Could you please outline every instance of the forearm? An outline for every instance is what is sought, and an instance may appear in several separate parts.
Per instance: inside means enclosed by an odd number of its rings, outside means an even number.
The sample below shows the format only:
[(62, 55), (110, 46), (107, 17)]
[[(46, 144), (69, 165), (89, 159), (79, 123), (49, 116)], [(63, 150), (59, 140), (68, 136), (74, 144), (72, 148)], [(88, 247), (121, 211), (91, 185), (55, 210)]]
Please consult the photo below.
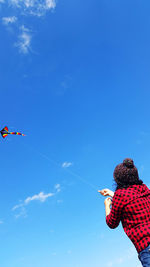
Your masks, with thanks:
[(109, 205), (105, 205), (105, 213), (107, 217), (109, 215), (111, 210)]

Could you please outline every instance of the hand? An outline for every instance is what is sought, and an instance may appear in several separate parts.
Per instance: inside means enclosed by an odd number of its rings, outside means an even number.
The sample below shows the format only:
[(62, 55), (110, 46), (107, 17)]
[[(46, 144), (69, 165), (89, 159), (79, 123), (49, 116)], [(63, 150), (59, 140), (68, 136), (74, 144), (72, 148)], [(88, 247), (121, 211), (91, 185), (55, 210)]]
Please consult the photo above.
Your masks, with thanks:
[(104, 202), (105, 206), (109, 206), (110, 208), (110, 206), (112, 203), (112, 202), (111, 198), (107, 197), (109, 198), (106, 198)]
[(108, 196), (113, 197), (114, 196), (114, 192), (108, 189), (104, 189), (102, 190), (98, 190), (99, 193), (104, 196)]

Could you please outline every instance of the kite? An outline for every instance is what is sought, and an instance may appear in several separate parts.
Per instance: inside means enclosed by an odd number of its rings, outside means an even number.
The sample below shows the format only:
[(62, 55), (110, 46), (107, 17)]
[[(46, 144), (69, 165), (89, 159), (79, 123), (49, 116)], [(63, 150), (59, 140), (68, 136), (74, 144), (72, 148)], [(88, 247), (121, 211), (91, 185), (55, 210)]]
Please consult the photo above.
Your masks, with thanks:
[(20, 135), (25, 136), (25, 135), (19, 132), (9, 132), (8, 128), (6, 125), (0, 132), (3, 138), (7, 137), (9, 134), (18, 135)]

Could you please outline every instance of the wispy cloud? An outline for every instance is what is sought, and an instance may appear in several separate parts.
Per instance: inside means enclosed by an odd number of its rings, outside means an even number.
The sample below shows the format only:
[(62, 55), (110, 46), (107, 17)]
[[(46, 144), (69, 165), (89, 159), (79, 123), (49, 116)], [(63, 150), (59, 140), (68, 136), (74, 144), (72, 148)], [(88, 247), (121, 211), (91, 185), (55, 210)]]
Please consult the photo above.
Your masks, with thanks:
[(23, 201), (24, 202), (17, 205), (15, 205), (12, 209), (13, 211), (19, 208), (27, 205), (31, 202), (34, 201), (45, 202), (47, 198), (54, 196), (54, 193), (50, 193), (46, 194), (43, 192), (38, 193), (40, 194), (36, 194), (30, 197), (28, 197)]
[(69, 162), (65, 162), (63, 163), (62, 164), (62, 168), (67, 168), (73, 165), (73, 163)]
[(42, 16), (46, 13), (45, 12), (55, 9), (56, 5), (56, 1), (54, 0), (0, 0), (0, 4), (6, 4), (13, 9), (14, 9), (14, 12), (17, 9), (19, 9), (20, 13), (20, 15), (29, 15), (27, 14), (33, 15)]
[(59, 97), (60, 96), (64, 95), (67, 91), (71, 89), (72, 85), (72, 77), (68, 74), (66, 75), (65, 75), (63, 79), (60, 83), (59, 87), (57, 89), (56, 93)]
[(18, 47), (20, 52), (25, 54), (28, 53), (31, 48), (31, 40), (32, 38), (31, 31), (23, 25), (20, 28), (21, 33), (18, 38), (19, 39), (17, 43), (16, 42), (15, 46)]
[(60, 184), (56, 184), (55, 187), (56, 191), (58, 192), (62, 191), (61, 190)]
[(7, 25), (15, 23), (17, 21), (17, 17), (16, 16), (12, 16), (10, 17), (3, 17), (2, 20), (3, 24)]
[(32, 196), (27, 197), (24, 201), (20, 201), (20, 203), (16, 205), (12, 208), (12, 212), (13, 211), (19, 210), (19, 213), (14, 217), (18, 218), (22, 216), (25, 217), (27, 216), (25, 207), (30, 204), (30, 203), (34, 201), (38, 201), (44, 203), (48, 198), (52, 197), (57, 193), (61, 191), (61, 189), (60, 184), (57, 184), (54, 186), (55, 192), (52, 193), (52, 192), (45, 194), (47, 193), (41, 192), (38, 194), (36, 194)]
[(45, 202), (47, 198), (54, 196), (54, 193), (51, 193), (45, 194), (42, 192), (40, 192), (40, 193), (31, 197), (28, 197), (24, 202), (25, 204), (29, 204), (32, 200), (33, 201), (37, 200), (41, 202)]
[[(17, 20), (17, 27), (15, 28), (15, 32), (17, 35), (19, 40), (15, 44), (16, 47), (18, 47), (20, 52), (26, 55), (29, 51), (33, 51), (31, 49), (31, 41), (32, 37), (31, 33), (32, 32), (27, 29), (32, 27), (31, 25), (26, 27), (23, 26), (19, 27), (22, 23), (23, 20), (26, 25), (28, 25), (26, 18), (27, 16), (31, 16), (42, 17), (48, 12), (54, 10), (56, 6), (56, 1), (54, 0), (0, 0), (0, 3), (1, 7), (5, 5), (8, 6), (8, 16), (2, 18), (2, 23), (7, 26), (8, 25), (13, 25)], [(14, 13), (13, 17), (9, 15), (9, 14), (11, 10), (11, 14)], [(18, 35), (18, 30), (22, 32)]]
[(15, 218), (18, 219), (20, 217), (26, 218), (27, 217), (27, 213), (25, 207), (22, 206), (20, 210), (19, 209), (19, 213), (15, 215)]
[(10, 4), (12, 7), (13, 8), (18, 8), (20, 11), (22, 15), (31, 15), (40, 17), (44, 15), (47, 11), (55, 9), (56, 5), (56, 4), (55, 0), (9, 0)]

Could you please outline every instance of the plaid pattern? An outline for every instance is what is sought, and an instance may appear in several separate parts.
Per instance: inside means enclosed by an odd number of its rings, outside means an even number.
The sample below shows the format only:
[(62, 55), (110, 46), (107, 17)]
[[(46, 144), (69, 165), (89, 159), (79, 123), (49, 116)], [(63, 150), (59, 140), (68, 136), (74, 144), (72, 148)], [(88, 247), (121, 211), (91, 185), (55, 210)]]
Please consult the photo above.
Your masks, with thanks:
[(133, 185), (125, 189), (120, 189), (116, 190), (112, 202), (112, 206), (110, 214), (106, 218), (106, 222), (109, 227), (113, 229), (117, 227), (121, 221), (124, 230), (127, 235), (133, 243), (138, 253), (147, 247), (150, 243), (150, 191), (146, 185), (142, 184), (143, 185)]

